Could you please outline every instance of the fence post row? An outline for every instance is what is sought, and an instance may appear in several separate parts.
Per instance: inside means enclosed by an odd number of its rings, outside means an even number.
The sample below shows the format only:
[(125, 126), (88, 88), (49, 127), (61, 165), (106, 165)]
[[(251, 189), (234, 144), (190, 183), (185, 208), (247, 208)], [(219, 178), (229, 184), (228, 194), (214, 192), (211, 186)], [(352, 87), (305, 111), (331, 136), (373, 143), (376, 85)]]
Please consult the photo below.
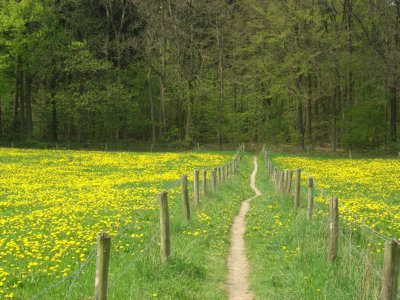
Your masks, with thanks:
[(187, 177), (187, 175), (182, 175), (181, 178), (181, 190), (183, 207), (184, 215), (185, 219), (187, 223), (190, 221), (190, 207), (188, 190)]
[(107, 233), (102, 233), (98, 235), (97, 244), (96, 268), (95, 283), (95, 300), (107, 300), (107, 288), (108, 274), (109, 264), (110, 250), (111, 244), (110, 237)]
[(197, 208), (199, 204), (199, 170), (195, 169), (197, 170), (194, 170), (194, 204), (195, 208)]
[(161, 239), (160, 250), (161, 259), (164, 263), (165, 262), (167, 261), (170, 255), (170, 234), (169, 217), (168, 200), (167, 193), (168, 192), (164, 191), (158, 194), (158, 195), (160, 206), (160, 235)]
[(330, 200), (330, 204), (329, 209), (330, 207), (329, 226), (329, 239), (328, 258), (330, 262), (334, 262), (336, 260), (337, 254), (338, 243), (339, 221), (338, 198), (331, 198)]
[(391, 240), (386, 241), (385, 246), (383, 275), (382, 290), (381, 300), (393, 300), (397, 299), (398, 281), (399, 272), (400, 254), (400, 248), (398, 240), (391, 239)]

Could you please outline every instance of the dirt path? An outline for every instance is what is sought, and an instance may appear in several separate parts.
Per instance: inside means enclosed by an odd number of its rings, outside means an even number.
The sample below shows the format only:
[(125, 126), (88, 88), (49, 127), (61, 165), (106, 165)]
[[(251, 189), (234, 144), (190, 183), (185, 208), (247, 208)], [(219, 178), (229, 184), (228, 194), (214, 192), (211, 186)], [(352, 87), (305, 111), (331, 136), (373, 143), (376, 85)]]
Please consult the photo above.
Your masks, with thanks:
[(253, 159), (254, 169), (250, 178), (250, 186), (254, 191), (256, 195), (242, 202), (241, 208), (239, 213), (235, 218), (231, 230), (231, 244), (230, 253), (228, 259), (228, 276), (227, 285), (229, 300), (244, 300), (253, 299), (253, 295), (249, 290), (249, 283), (248, 279), (249, 273), (249, 265), (245, 254), (244, 235), (246, 228), (245, 217), (250, 207), (250, 201), (262, 194), (257, 188), (255, 184), (255, 180), (258, 169), (257, 159), (254, 155)]

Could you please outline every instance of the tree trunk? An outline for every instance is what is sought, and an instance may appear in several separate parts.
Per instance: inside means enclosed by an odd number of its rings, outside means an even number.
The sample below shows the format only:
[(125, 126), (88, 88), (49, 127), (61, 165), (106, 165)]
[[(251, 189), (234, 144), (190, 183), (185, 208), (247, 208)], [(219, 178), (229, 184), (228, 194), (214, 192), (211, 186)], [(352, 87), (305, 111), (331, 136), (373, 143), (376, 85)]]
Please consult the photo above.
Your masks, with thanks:
[(397, 88), (395, 84), (391, 87), (391, 96), (390, 105), (391, 109), (390, 116), (390, 133), (391, 143), (395, 143), (397, 139)]
[(25, 121), (25, 104), (24, 85), (24, 79), (25, 75), (23, 71), (21, 69), (19, 76), (19, 83), (20, 83), (19, 87), (20, 107), (20, 137), (23, 138), (25, 137), (26, 130)]
[(166, 126), (166, 122), (165, 103), (165, 98), (164, 91), (165, 87), (164, 82), (164, 80), (160, 75), (159, 80), (160, 98), (160, 122), (160, 135), (161, 135), (165, 132)]
[(51, 104), (51, 116), (52, 114), (51, 122), (51, 136), (53, 141), (57, 141), (58, 137), (58, 126), (57, 115), (56, 106), (55, 95), (52, 95)]
[(224, 80), (223, 59), (223, 44), (221, 40), (220, 39), (220, 35), (218, 30), (217, 37), (217, 45), (219, 49), (219, 63), (218, 67), (219, 79), (219, 91), (220, 89), (219, 98), (218, 112), (217, 127), (217, 142), (220, 147), (221, 147), (222, 143), (222, 121), (223, 117), (224, 99)]
[(312, 144), (312, 78), (310, 73), (307, 78), (308, 91), (307, 106), (307, 120), (306, 124), (307, 142), (310, 144)]
[(335, 153), (336, 152), (337, 144), (337, 131), (336, 112), (336, 104), (338, 92), (338, 87), (334, 89), (334, 91), (332, 99), (332, 122), (333, 120), (332, 127), (332, 149)]
[(192, 112), (192, 104), (193, 106), (192, 92), (193, 86), (191, 81), (189, 79), (188, 84), (188, 97), (187, 101), (188, 101), (187, 105), (186, 116), (185, 137), (185, 141), (188, 142), (192, 141), (191, 140), (191, 132)]
[(32, 77), (29, 73), (25, 74), (25, 94), (26, 114), (26, 133), (28, 138), (32, 137), (33, 128), (31, 100), (32, 96)]
[(152, 92), (151, 73), (151, 68), (149, 64), (148, 68), (147, 77), (148, 89), (148, 93), (150, 104), (151, 123), (152, 129), (152, 143), (154, 144), (156, 141), (156, 130), (155, 125), (154, 106), (154, 101)]
[(302, 101), (300, 100), (298, 100), (298, 109), (297, 124), (298, 130), (299, 146), (301, 150), (303, 150), (305, 149), (304, 142), (304, 136), (303, 117), (303, 108)]
[(15, 95), (13, 105), (13, 110), (12, 129), (12, 134), (13, 138), (15, 137), (18, 131), (18, 127), (19, 122), (18, 118), (19, 100), (19, 94), (20, 90), (19, 88), (20, 84), (19, 83), (20, 79), (19, 74), (19, 60), (17, 59), (15, 67)]

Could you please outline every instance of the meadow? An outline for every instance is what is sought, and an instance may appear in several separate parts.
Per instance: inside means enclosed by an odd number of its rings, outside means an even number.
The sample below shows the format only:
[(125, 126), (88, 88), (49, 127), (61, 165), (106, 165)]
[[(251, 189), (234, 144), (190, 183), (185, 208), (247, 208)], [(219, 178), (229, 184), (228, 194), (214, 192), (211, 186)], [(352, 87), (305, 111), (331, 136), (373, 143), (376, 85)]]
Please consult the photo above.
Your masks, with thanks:
[[(339, 197), (339, 212), (349, 224), (358, 225), (369, 228), (389, 238), (400, 238), (400, 177), (396, 175), (400, 173), (400, 161), (397, 159), (352, 159), (342, 158), (330, 159), (318, 157), (301, 157), (277, 156), (272, 159), (280, 168), (287, 169), (302, 169), (302, 181), (305, 187), (309, 176), (313, 177), (317, 194), (316, 201), (322, 204), (328, 204), (328, 197)], [(377, 248), (376, 251), (383, 250)]]
[[(399, 237), (400, 233), (398, 191), (399, 181), (396, 176), (400, 167), (399, 160), (383, 159), (348, 159), (317, 156), (296, 156), (284, 154), (274, 154), (269, 157), (280, 170), (302, 168), (301, 206), (299, 210), (294, 209), (293, 184), (292, 195), (283, 195), (276, 192), (272, 180), (263, 168), (257, 179), (257, 183), (264, 195), (253, 201), (247, 218), (248, 226), (246, 241), (250, 263), (252, 268), (251, 285), (257, 299), (380, 299), (383, 275), (383, 258), (385, 241), (393, 237)], [(339, 208), (340, 212), (338, 256), (334, 263), (328, 262), (328, 233), (329, 197), (339, 197)], [(313, 217), (311, 221), (307, 221), (307, 181), (309, 175), (314, 178), (315, 200)]]
[[(93, 261), (96, 237), (101, 231), (111, 234), (113, 255), (135, 257), (144, 252), (148, 241), (154, 231), (158, 216), (158, 204), (155, 196), (157, 192), (168, 188), (172, 212), (181, 206), (176, 198), (180, 191), (179, 179), (182, 174), (187, 174), (191, 180), (194, 168), (209, 169), (213, 166), (222, 165), (233, 158), (233, 153), (135, 153), (0, 149), (0, 223), (1, 227), (0, 246), (0, 298), (30, 299), (43, 288), (73, 275), (82, 265)], [(181, 230), (183, 235), (192, 236), (205, 235), (208, 230), (195, 228), (191, 230)], [(207, 213), (199, 212), (196, 217), (201, 222), (209, 223)], [(77, 291), (74, 296), (92, 292), (92, 285), (83, 291)], [(91, 273), (87, 280), (92, 281), (94, 277)], [(157, 292), (148, 294), (157, 297)], [(47, 299), (42, 295), (39, 299)]]

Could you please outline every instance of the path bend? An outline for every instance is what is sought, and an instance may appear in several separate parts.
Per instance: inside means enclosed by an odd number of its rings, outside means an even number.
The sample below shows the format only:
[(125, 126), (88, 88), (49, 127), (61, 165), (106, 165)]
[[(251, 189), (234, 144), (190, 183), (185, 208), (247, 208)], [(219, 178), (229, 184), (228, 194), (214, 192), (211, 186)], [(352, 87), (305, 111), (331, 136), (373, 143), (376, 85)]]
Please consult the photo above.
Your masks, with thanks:
[(246, 229), (245, 217), (250, 207), (250, 201), (262, 194), (255, 185), (258, 168), (257, 156), (253, 156), (253, 162), (254, 168), (250, 178), (250, 186), (256, 194), (252, 197), (243, 201), (238, 215), (235, 218), (231, 230), (231, 239), (230, 237), (231, 244), (228, 259), (228, 278), (227, 282), (228, 298), (230, 300), (249, 300), (253, 299), (253, 295), (249, 289), (249, 266), (245, 252), (244, 236)]

